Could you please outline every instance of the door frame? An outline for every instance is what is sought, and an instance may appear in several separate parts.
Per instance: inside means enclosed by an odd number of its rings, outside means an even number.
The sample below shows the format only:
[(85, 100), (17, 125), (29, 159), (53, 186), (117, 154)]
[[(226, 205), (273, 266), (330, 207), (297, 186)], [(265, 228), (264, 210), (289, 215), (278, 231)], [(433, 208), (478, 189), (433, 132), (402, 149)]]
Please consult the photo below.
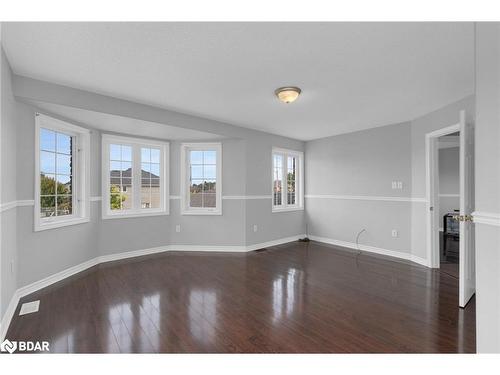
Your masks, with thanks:
[(426, 164), (426, 247), (427, 261), (430, 268), (440, 268), (439, 225), (438, 217), (439, 211), (439, 193), (436, 188), (439, 176), (438, 157), (438, 138), (442, 136), (460, 131), (460, 122), (428, 133), (426, 135), (425, 142)]

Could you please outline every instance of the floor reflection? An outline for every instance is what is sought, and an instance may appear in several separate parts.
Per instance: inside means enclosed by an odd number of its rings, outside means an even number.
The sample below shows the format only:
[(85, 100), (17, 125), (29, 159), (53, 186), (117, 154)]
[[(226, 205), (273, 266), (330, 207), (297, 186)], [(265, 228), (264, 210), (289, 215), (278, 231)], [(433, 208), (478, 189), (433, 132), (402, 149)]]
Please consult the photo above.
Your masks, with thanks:
[(294, 268), (290, 268), (286, 274), (278, 277), (273, 282), (273, 322), (276, 323), (283, 319), (283, 318), (292, 316), (297, 308), (297, 307), (301, 305), (301, 299), (303, 294), (304, 274), (303, 270), (298, 270)]
[(216, 312), (216, 308), (217, 296), (215, 291), (195, 290), (190, 290), (188, 312), (189, 318), (190, 330), (196, 340), (203, 343), (212, 343), (215, 337), (215, 329), (217, 317)]

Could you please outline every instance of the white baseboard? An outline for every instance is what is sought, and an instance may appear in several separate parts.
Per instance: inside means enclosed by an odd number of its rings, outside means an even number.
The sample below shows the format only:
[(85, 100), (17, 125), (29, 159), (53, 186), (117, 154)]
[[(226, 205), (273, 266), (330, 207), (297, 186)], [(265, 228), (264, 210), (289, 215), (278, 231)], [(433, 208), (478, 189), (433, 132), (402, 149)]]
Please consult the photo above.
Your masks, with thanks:
[(16, 309), (19, 302), (20, 297), (17, 290), (16, 290), (13, 295), (11, 299), (3, 317), (1, 320), (0, 325), (0, 342), (3, 342), (4, 339), (11, 321)]
[(216, 252), (244, 252), (253, 251), (258, 249), (287, 243), (295, 241), (304, 236), (304, 235), (293, 236), (251, 245), (219, 246), (187, 245), (170, 245), (126, 252), (99, 256), (69, 268), (37, 281), (22, 287), (15, 291), (11, 299), (8, 307), (2, 319), (0, 326), (0, 343), (4, 340), (5, 336), (18, 304), (21, 298), (76, 274), (96, 265), (103, 263), (131, 258), (170, 251)]
[[(427, 260), (423, 258), (414, 255), (407, 252), (398, 251), (385, 249), (367, 245), (359, 244), (359, 249), (359, 250), (378, 254), (397, 258), (402, 259), (408, 260), (423, 266), (429, 267)], [(323, 237), (312, 235), (308, 237), (312, 240), (320, 242), (334, 245), (353, 249), (358, 250), (358, 245), (355, 243), (344, 241)]]

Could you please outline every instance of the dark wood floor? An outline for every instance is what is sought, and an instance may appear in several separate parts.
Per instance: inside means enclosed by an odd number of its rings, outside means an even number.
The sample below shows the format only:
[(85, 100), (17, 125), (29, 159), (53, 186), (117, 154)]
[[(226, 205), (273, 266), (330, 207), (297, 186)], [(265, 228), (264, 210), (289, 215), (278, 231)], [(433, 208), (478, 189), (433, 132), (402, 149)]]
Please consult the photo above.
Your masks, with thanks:
[(289, 244), (244, 254), (200, 253), (173, 252), (100, 265), (83, 273), (24, 298), (22, 302), (41, 299), (39, 313), (18, 316), (19, 306), (7, 335), (10, 340), (49, 340), (52, 352), (362, 352), (427, 352), (475, 352), (475, 304), (473, 299), (464, 310), (458, 307), (458, 280), (440, 271), (317, 243), (311, 242)]

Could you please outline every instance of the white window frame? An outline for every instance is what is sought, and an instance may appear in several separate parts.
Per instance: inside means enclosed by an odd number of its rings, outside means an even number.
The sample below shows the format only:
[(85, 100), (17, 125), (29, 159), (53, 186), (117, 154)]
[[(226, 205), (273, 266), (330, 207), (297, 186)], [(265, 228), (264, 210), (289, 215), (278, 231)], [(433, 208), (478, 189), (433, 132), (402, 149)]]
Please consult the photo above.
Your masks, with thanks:
[[(90, 222), (90, 130), (82, 127), (78, 126), (39, 113), (35, 113), (35, 185), (34, 190), (35, 194), (34, 209), (34, 230), (39, 231)], [(74, 170), (72, 177), (73, 184), (72, 189), (72, 214), (68, 215), (45, 218), (40, 217), (40, 141), (40, 132), (42, 128), (70, 135), (73, 137), (72, 162)]]
[[(180, 170), (181, 174), (181, 184), (180, 188), (181, 200), (181, 215), (222, 215), (222, 143), (181, 143), (181, 166)], [(190, 197), (190, 163), (188, 156), (190, 151), (216, 151), (216, 207), (212, 208), (208, 207), (189, 207)]]
[[(304, 152), (286, 149), (273, 147), (271, 157), (271, 189), (272, 197), (271, 202), (272, 208), (272, 212), (276, 212), (299, 211), (304, 209)], [(282, 190), (282, 205), (274, 205), (274, 154), (280, 154), (283, 158), (283, 171), (282, 180), (286, 188)], [(296, 157), (298, 160), (296, 174), (295, 189), (296, 203), (292, 205), (287, 204), (287, 176), (288, 156)]]
[[(169, 142), (109, 134), (102, 134), (102, 219), (113, 219), (154, 216), (163, 215), (169, 215)], [(111, 210), (109, 205), (110, 193), (110, 163), (109, 148), (110, 144), (118, 144), (132, 147), (132, 186), (134, 186), (132, 204), (132, 209), (122, 210)], [(141, 147), (151, 148), (160, 148), (160, 208), (141, 208), (140, 201), (141, 173)]]

